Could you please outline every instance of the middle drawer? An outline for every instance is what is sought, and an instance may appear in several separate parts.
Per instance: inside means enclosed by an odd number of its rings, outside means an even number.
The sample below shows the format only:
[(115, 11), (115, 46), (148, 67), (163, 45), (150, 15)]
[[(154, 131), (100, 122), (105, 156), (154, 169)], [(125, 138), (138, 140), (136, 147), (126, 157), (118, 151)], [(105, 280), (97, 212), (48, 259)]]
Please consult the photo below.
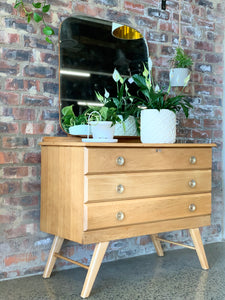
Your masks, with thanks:
[(84, 201), (85, 203), (93, 201), (105, 201), (115, 199), (125, 199), (162, 196), (194, 193), (211, 192), (211, 170), (192, 170), (190, 171), (179, 171), (157, 172), (136, 173), (120, 174), (92, 175), (88, 175), (84, 176)]

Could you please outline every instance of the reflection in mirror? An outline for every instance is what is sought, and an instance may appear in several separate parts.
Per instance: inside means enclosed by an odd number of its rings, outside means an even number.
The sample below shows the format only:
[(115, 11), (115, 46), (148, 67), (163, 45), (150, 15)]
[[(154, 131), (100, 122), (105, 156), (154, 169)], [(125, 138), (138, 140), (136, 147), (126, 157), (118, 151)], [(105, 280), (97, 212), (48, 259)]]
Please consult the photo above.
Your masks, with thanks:
[(112, 78), (112, 74), (115, 68), (117, 69), (122, 76), (130, 77), (131, 75), (143, 72), (143, 63), (147, 63), (148, 57), (148, 52), (146, 44), (143, 38), (132, 40), (126, 40), (115, 38), (112, 34), (112, 23), (107, 21), (86, 17), (71, 17), (67, 19), (62, 23), (59, 37), (60, 41), (60, 109), (69, 105), (74, 104), (74, 111), (75, 115), (79, 115), (86, 109), (88, 104), (95, 105), (98, 103), (95, 93), (97, 91), (104, 95), (104, 87), (113, 96), (116, 92), (116, 88), (115, 83)]

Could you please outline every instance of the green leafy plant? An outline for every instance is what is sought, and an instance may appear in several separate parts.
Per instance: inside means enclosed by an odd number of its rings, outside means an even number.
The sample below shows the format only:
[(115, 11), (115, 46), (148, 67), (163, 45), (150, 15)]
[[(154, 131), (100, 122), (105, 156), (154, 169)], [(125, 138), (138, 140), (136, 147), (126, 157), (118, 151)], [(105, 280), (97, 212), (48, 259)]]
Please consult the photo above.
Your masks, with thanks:
[(175, 68), (191, 68), (192, 64), (193, 66), (193, 61), (191, 57), (189, 55), (185, 54), (183, 49), (181, 47), (177, 47), (176, 50), (175, 56), (168, 62), (170, 62), (172, 67)]
[[(159, 86), (154, 84), (152, 77), (148, 70), (144, 65), (143, 75), (136, 74), (132, 77), (135, 83), (139, 87), (138, 96), (139, 102), (139, 106), (143, 106), (149, 109), (158, 109), (156, 110), (167, 109), (172, 111), (175, 113), (182, 109), (187, 119), (189, 113), (189, 109), (193, 107), (189, 102), (184, 95), (177, 95), (175, 96), (169, 95), (170, 89), (170, 85), (166, 92), (164, 89), (160, 89)], [(142, 97), (139, 96), (142, 95)]]
[(110, 121), (112, 122), (112, 126), (115, 125), (118, 121), (120, 124), (121, 120), (117, 114), (116, 108), (112, 107), (108, 107), (104, 106), (100, 107), (101, 106), (90, 106), (85, 113), (85, 114), (87, 117), (88, 121)]
[[(32, 20), (33, 20), (37, 23), (42, 22), (44, 25), (43, 32), (46, 36), (46, 40), (48, 43), (52, 43), (52, 41), (48, 37), (54, 35), (55, 32), (54, 31), (51, 27), (47, 25), (44, 18), (45, 14), (49, 12), (50, 8), (50, 4), (46, 4), (46, 0), (45, 0), (42, 2), (33, 2), (31, 8), (29, 8), (25, 5), (23, 0), (16, 0), (16, 2), (14, 6), (15, 9), (20, 9), (24, 11), (28, 23)], [(37, 12), (35, 11), (39, 9), (39, 11)]]
[(79, 125), (83, 125), (87, 124), (87, 117), (85, 113), (78, 115), (80, 116), (75, 116), (73, 109), (74, 104), (69, 106), (65, 106), (61, 111), (62, 114), (61, 119), (62, 128), (67, 132), (69, 132), (69, 128), (72, 126)]
[(114, 108), (116, 109), (116, 113), (117, 115), (121, 115), (123, 119), (124, 122), (130, 115), (135, 116), (137, 111), (136, 107), (134, 104), (134, 98), (130, 95), (129, 90), (127, 84), (127, 78), (122, 78), (118, 71), (115, 69), (112, 76), (114, 81), (116, 82), (116, 95), (114, 96), (110, 96), (110, 95), (106, 89), (104, 95), (102, 95), (98, 92), (95, 92), (97, 99), (106, 107), (110, 108)]

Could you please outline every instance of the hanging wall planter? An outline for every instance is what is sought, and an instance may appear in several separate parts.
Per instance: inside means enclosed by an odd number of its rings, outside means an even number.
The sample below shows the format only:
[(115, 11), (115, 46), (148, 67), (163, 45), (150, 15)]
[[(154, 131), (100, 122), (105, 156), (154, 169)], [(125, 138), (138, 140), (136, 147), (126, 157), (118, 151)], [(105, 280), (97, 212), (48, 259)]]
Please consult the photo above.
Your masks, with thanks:
[(176, 115), (173, 111), (166, 109), (161, 109), (160, 111), (156, 109), (145, 109), (141, 111), (141, 125), (140, 129), (141, 137), (141, 142), (144, 143), (175, 143), (176, 137)]
[(180, 86), (185, 87), (187, 85), (190, 78), (190, 70), (187, 68), (172, 68), (170, 71), (170, 83), (171, 87), (176, 87), (174, 86), (182, 87)]

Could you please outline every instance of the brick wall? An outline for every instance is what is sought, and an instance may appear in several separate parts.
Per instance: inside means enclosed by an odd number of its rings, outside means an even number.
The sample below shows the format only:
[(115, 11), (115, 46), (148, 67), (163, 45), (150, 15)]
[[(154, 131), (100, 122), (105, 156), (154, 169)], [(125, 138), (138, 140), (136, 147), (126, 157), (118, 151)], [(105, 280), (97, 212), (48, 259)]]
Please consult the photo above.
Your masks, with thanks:
[[(58, 53), (57, 36), (53, 37), (54, 45), (46, 44), (38, 26), (32, 23), (28, 24), (13, 8), (14, 1), (0, 0), (1, 25), (0, 30), (0, 133), (0, 164), (0, 279), (10, 278), (42, 272), (53, 237), (39, 231), (40, 179), (40, 148), (38, 144), (43, 136), (50, 135), (54, 136), (62, 134), (58, 122)], [(201, 230), (205, 244), (222, 240), (224, 204), (222, 186), (222, 158), (223, 136), (222, 124), (223, 118), (222, 112), (224, 72), (223, 54), (224, 28), (224, 4), (218, 0), (182, 0), (181, 24), (182, 32), (182, 45), (191, 54), (195, 61), (191, 81), (185, 91), (189, 95), (194, 107), (188, 120), (182, 114), (178, 114), (178, 141), (203, 143), (214, 142), (219, 146), (213, 152), (213, 185), (212, 226)], [(53, 0), (47, 2), (52, 4), (51, 13), (47, 21), (57, 30), (61, 21), (72, 14), (79, 13), (128, 24), (137, 28), (145, 35), (154, 64), (157, 81), (168, 83), (169, 59), (178, 43), (178, 0), (167, 1), (167, 11), (160, 10), (160, 0), (129, 1), (107, 0), (89, 0), (83, 1)], [(106, 261), (124, 258), (154, 252), (150, 237), (135, 238), (112, 242), (107, 252)], [(94, 245), (81, 246), (67, 242), (64, 247), (64, 253), (85, 263), (90, 260)], [(190, 238), (185, 230), (163, 235), (189, 244)], [(68, 263), (58, 261), (57, 269), (71, 267)], [(166, 249), (174, 249), (174, 246), (168, 245)]]

